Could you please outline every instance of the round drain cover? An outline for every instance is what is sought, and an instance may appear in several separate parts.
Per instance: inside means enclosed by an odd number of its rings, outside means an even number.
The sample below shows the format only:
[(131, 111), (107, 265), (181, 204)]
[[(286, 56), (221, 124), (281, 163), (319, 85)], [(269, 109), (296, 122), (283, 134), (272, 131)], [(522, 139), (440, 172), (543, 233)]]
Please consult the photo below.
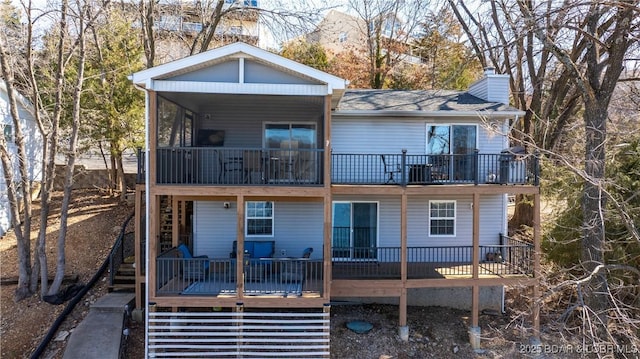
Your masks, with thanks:
[(361, 334), (365, 333), (369, 331), (374, 327), (371, 323), (363, 321), (352, 321), (347, 323), (347, 327), (351, 330), (357, 333)]

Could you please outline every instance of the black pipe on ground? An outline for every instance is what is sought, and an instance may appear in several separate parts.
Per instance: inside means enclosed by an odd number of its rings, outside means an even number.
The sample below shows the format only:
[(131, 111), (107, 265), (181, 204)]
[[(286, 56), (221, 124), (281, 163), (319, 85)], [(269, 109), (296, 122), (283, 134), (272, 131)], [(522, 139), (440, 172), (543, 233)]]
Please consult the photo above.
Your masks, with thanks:
[[(65, 319), (70, 314), (77, 304), (84, 296), (98, 281), (108, 267), (110, 255), (109, 255), (98, 270), (87, 284), (72, 298), (63, 311), (54, 322), (48, 332), (34, 352), (31, 354), (30, 359), (38, 359), (46, 348)], [(130, 220), (135, 216), (133, 212), (125, 221), (118, 237), (110, 253), (114, 250), (116, 243), (124, 237), (126, 228)]]

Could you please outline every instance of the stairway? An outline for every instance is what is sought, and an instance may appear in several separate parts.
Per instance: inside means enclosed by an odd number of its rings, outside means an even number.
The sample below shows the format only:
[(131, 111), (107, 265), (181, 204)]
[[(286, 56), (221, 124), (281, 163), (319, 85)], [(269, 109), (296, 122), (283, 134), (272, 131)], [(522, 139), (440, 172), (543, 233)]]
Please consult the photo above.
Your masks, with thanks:
[(160, 217), (160, 229), (159, 233), (160, 243), (160, 253), (164, 252), (169, 249), (173, 247), (172, 242), (172, 238), (173, 224), (172, 219), (173, 215), (171, 206), (172, 200), (171, 196), (161, 196), (160, 203)]
[(128, 258), (121, 264), (118, 269), (114, 276), (113, 284), (108, 287), (109, 292), (118, 292), (116, 291), (133, 292), (135, 289), (135, 269), (133, 261)]

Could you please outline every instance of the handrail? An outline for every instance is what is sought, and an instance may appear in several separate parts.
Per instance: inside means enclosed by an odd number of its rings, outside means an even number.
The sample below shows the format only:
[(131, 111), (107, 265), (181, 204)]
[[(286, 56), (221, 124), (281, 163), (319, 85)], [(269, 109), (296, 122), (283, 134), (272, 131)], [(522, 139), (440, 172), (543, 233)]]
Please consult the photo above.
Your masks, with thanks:
[[(539, 186), (540, 173), (539, 154), (517, 154), (506, 152), (487, 154), (475, 150), (469, 154), (444, 154), (440, 155), (408, 154), (405, 149), (398, 153), (366, 153), (331, 153), (331, 184), (368, 185), (372, 184), (409, 185), (442, 184), (528, 184)], [(325, 152), (321, 149), (295, 149), (208, 147), (172, 147), (156, 149), (158, 184), (235, 185), (255, 185), (316, 186), (322, 184), (323, 158)], [(145, 152), (138, 150), (138, 183), (143, 183), (145, 174)]]
[[(124, 223), (118, 237), (111, 250), (109, 256), (109, 269), (110, 273), (109, 280), (109, 284), (112, 285), (114, 284), (115, 274), (119, 267), (124, 261), (124, 238), (126, 234), (125, 230), (129, 223), (134, 217), (136, 213), (131, 213)], [(116, 256), (119, 254), (118, 258)]]

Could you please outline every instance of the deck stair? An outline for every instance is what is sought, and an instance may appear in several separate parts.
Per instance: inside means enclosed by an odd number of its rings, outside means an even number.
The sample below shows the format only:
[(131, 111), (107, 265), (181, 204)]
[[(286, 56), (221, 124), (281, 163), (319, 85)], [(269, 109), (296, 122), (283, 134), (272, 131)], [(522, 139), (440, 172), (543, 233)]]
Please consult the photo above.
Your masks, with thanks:
[(172, 200), (171, 196), (161, 196), (160, 205), (161, 212), (160, 225), (160, 251), (163, 252), (173, 247), (172, 243), (173, 221), (173, 216), (171, 204), (172, 204)]
[(122, 291), (131, 292), (135, 290), (135, 268), (134, 263), (127, 258), (124, 263), (120, 265), (113, 279), (113, 283), (109, 287), (109, 292), (118, 291)]

